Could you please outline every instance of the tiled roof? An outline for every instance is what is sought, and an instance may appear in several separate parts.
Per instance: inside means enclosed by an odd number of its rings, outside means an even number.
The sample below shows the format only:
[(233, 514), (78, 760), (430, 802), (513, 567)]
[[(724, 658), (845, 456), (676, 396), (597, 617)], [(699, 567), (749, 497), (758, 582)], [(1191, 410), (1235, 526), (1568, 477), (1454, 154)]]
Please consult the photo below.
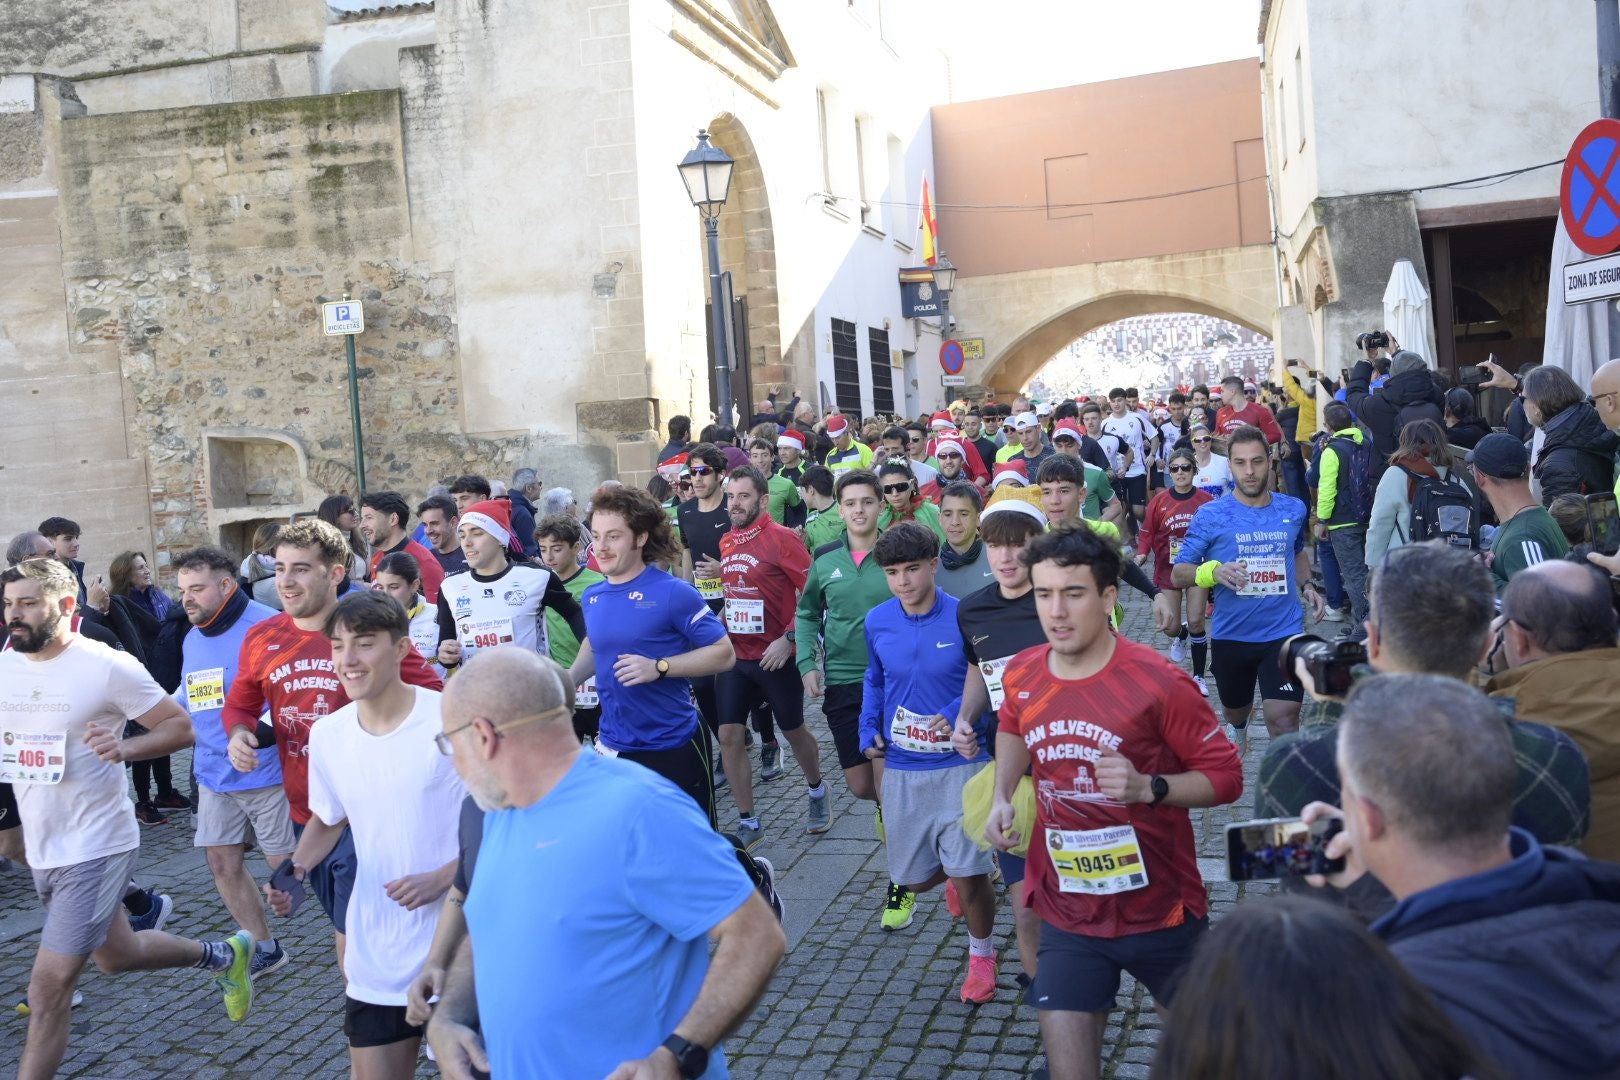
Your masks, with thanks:
[(331, 9), (335, 21), (341, 23), (353, 22), (404, 15), (431, 13), (434, 9), (433, 0), (424, 0), (420, 2), (395, 4), (349, 10)]

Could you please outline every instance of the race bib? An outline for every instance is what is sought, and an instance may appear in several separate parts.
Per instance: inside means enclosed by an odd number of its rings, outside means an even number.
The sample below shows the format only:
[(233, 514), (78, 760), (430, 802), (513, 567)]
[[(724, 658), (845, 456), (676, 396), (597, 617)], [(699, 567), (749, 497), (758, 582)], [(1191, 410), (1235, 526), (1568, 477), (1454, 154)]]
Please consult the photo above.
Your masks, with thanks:
[(1280, 596), (1287, 594), (1288, 584), (1285, 558), (1281, 556), (1246, 557), (1247, 582), (1237, 595), (1252, 597)]
[(1128, 824), (1101, 829), (1074, 831), (1047, 828), (1047, 847), (1062, 892), (1090, 895), (1109, 895), (1141, 889), (1148, 884), (1148, 877), (1134, 828)]
[(1170, 538), (1168, 548), (1168, 561), (1173, 565), (1178, 557), (1184, 539)]
[(15, 784), (30, 784), (53, 785), (60, 783), (64, 775), (67, 732), (32, 732), (4, 730), (0, 732), (0, 782)]
[(979, 666), (989, 694), (990, 706), (993, 711), (999, 711), (1005, 698), (1005, 693), (1002, 682), (1003, 674), (1012, 657), (1004, 657), (999, 659), (982, 661)]
[(593, 748), (597, 754), (604, 757), (615, 758), (619, 757), (619, 751), (615, 749), (605, 746), (598, 737), (593, 743)]
[(225, 683), (223, 666), (186, 673), (185, 680), (188, 705), (190, 711), (217, 710), (223, 707), (225, 699)]
[(740, 599), (728, 598), (725, 602), (725, 614), (726, 626), (729, 633), (741, 635), (765, 634), (765, 614), (764, 601), (760, 599)]
[(577, 686), (575, 705), (576, 709), (585, 709), (596, 708), (600, 702), (595, 675), (583, 683)]
[(498, 619), (471, 620), (460, 623), (460, 640), (464, 649), (492, 648), (499, 645), (515, 642), (511, 619), (496, 618)]
[(707, 600), (717, 600), (724, 598), (723, 580), (719, 578), (696, 578), (694, 583), (701, 597)]
[(889, 740), (891, 745), (914, 753), (937, 754), (953, 752), (949, 732), (936, 732), (930, 727), (931, 717), (898, 707), (892, 720)]

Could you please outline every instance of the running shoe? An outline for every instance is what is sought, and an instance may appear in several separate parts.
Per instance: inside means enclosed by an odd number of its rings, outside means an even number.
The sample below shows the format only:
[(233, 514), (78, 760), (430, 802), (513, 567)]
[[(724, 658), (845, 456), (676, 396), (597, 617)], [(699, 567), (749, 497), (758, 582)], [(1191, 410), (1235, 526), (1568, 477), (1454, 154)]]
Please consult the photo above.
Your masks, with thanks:
[(232, 1022), (240, 1022), (245, 1019), (251, 1010), (254, 997), (251, 969), (255, 943), (247, 931), (240, 930), (225, 941), (234, 955), (231, 965), (217, 975), (214, 981), (221, 990), (228, 1017)]
[[(30, 1016), (30, 1008), (25, 994), (24, 999), (15, 1006), (15, 1011), (17, 1015), (25, 1017)], [(84, 1001), (84, 996), (82, 991), (75, 989), (72, 994), (70, 1007), (75, 1008), (79, 1007)]]
[(945, 900), (947, 908), (952, 917), (959, 919), (963, 917), (964, 913), (954, 879), (947, 879), (945, 891)]
[(1246, 721), (1242, 726), (1230, 725), (1230, 738), (1236, 748), (1240, 758), (1245, 757), (1248, 747), (1248, 726)]
[(1343, 622), (1347, 620), (1347, 614), (1338, 608), (1329, 607), (1325, 610), (1320, 622)]
[(254, 979), (284, 967), (289, 962), (289, 955), (278, 941), (272, 951), (266, 952), (259, 950), (255, 947), (250, 965), (250, 977)]
[(765, 857), (754, 858), (755, 865), (763, 878), (758, 887), (763, 896), (767, 901), (780, 924), (784, 917), (784, 905), (776, 889), (776, 877), (773, 864)]
[(820, 796), (808, 795), (808, 818), (805, 830), (807, 834), (820, 834), (828, 831), (830, 824), (829, 795), (825, 793)]
[(760, 750), (761, 767), (760, 777), (764, 782), (781, 777), (783, 773), (781, 762), (781, 751), (779, 743), (765, 743)]
[(161, 813), (150, 803), (143, 802), (136, 805), (135, 815), (139, 824), (152, 826), (165, 824), (168, 820), (167, 816)]
[(886, 843), (886, 837), (882, 806), (879, 802), (875, 808), (875, 826), (876, 836), (880, 843)]
[(992, 957), (969, 956), (968, 970), (960, 991), (960, 999), (966, 1003), (985, 1004), (994, 998), (998, 971), (996, 958)]
[(1183, 638), (1178, 637), (1171, 640), (1169, 651), (1169, 659), (1172, 664), (1180, 665), (1187, 656), (1187, 641)]
[(744, 823), (739, 823), (733, 834), (744, 851), (752, 849), (761, 839), (763, 835), (762, 825), (758, 824), (751, 825)]
[(131, 928), (136, 931), (161, 930), (173, 912), (173, 901), (168, 895), (159, 893), (152, 889), (145, 890), (151, 905), (146, 914), (141, 916), (129, 915), (128, 917)]
[(713, 788), (717, 791), (724, 789), (730, 784), (724, 772), (722, 764), (717, 761), (714, 767), (713, 780)]
[(889, 886), (886, 904), (881, 921), (881, 928), (885, 931), (897, 931), (907, 928), (913, 922), (915, 903), (915, 894), (904, 886), (892, 883)]
[(1194, 680), (1202, 696), (1208, 699), (1209, 691), (1204, 676), (1194, 676)]
[(172, 792), (166, 795), (160, 795), (153, 802), (154, 807), (161, 810), (172, 809), (189, 811), (193, 809), (193, 805), (189, 799), (177, 792)]

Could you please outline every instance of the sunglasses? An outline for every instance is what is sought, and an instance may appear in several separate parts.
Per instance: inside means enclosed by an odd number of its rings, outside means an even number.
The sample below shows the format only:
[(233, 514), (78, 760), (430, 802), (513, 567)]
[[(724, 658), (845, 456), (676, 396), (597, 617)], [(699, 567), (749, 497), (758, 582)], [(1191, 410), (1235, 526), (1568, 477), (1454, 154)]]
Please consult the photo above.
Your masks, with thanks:
[(1182, 473), (1190, 473), (1194, 471), (1192, 467), (1187, 465), (1172, 465), (1168, 467), (1168, 472), (1173, 474)]
[(717, 470), (706, 466), (695, 466), (688, 469), (692, 476), (705, 476), (714, 474)]
[(910, 491), (911, 487), (910, 483), (893, 485), (885, 485), (882, 489), (885, 494), (893, 494), (906, 493)]
[(958, 453), (947, 452), (937, 455), (940, 460), (954, 459), (959, 460), (963, 460), (963, 455)]
[(1203, 437), (1195, 437), (1191, 440), (1194, 444), (1207, 443), (1212, 442), (1212, 438), (1207, 436)]
[(676, 488), (683, 489), (690, 489), (694, 485), (689, 481), (679, 481)]

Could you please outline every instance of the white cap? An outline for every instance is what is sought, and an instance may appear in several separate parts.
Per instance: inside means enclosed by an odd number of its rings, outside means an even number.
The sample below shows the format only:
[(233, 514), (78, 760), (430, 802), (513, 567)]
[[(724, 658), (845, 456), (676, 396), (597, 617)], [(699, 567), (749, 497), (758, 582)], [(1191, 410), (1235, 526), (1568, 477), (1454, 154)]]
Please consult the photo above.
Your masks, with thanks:
[(1035, 410), (1036, 417), (1045, 417), (1051, 415), (1053, 408), (1050, 403), (1043, 402), (1036, 405)]
[(1021, 431), (1039, 427), (1039, 421), (1035, 412), (1025, 412), (1016, 415), (1012, 422), (1015, 431)]

